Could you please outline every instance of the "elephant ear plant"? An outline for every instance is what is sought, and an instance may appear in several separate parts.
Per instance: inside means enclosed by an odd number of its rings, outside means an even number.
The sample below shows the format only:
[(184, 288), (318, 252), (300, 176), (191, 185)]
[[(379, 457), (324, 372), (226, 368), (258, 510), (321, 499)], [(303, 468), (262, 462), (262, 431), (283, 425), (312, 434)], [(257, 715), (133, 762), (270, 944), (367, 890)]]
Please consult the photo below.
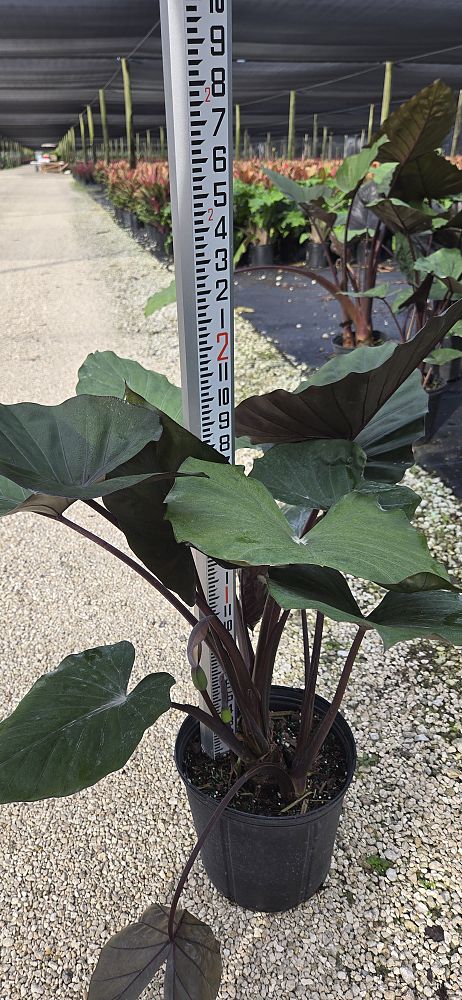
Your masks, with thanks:
[[(425, 247), (431, 247), (433, 240), (444, 246), (460, 246), (461, 215), (449, 212), (441, 203), (443, 199), (456, 199), (462, 195), (462, 171), (438, 152), (439, 148), (454, 124), (455, 98), (451, 88), (438, 79), (399, 107), (384, 123), (371, 145), (344, 160), (333, 179), (316, 187), (306, 187), (272, 171), (265, 172), (279, 190), (299, 205), (322, 246), (331, 276), (299, 269), (301, 273), (314, 279), (335, 298), (342, 315), (342, 345), (349, 348), (373, 342), (373, 299), (384, 299), (393, 316), (397, 308), (414, 306), (419, 318), (413, 332), (425, 323), (429, 283), (420, 279), (416, 259), (422, 255), (413, 245), (416, 234), (425, 238)], [(377, 284), (382, 248), (389, 231), (395, 234), (398, 265), (409, 278), (412, 287), (390, 306), (386, 299), (392, 288), (387, 283)], [(352, 251), (360, 239), (362, 244), (364, 260), (355, 268)]]
[[(440, 318), (432, 319), (411, 342), (333, 359), (294, 394), (282, 390), (244, 400), (236, 409), (238, 432), (270, 446), (248, 476), (182, 427), (180, 391), (163, 377), (109, 352), (90, 355), (81, 370), (76, 397), (54, 407), (27, 403), (0, 406), (0, 514), (35, 512), (95, 542), (139, 574), (176, 609), (192, 629), (187, 651), (194, 686), (201, 692), (201, 707), (177, 703), (170, 694), (176, 679), (164, 672), (150, 674), (128, 693), (135, 652), (129, 641), (68, 654), (56, 670), (41, 677), (0, 727), (0, 798), (2, 802), (29, 801), (74, 794), (124, 766), (149, 726), (169, 709), (187, 713), (210, 727), (228, 748), (226, 789), (187, 864), (170, 907), (162, 899), (105, 945), (90, 983), (89, 1000), (135, 1000), (164, 964), (166, 999), (214, 1000), (219, 990), (221, 969), (219, 945), (209, 927), (178, 905), (189, 870), (214, 825), (246, 783), (255, 809), (269, 788), (275, 790), (276, 811), (288, 816), (305, 811), (312, 775), (321, 767), (320, 752), (335, 720), (365, 632), (375, 628), (386, 646), (423, 635), (462, 645), (462, 597), (443, 566), (432, 557), (423, 536), (410, 523), (419, 498), (399, 481), (412, 460), (412, 442), (421, 432), (426, 400), (416, 368), (462, 316), (462, 303), (456, 303)], [(305, 689), (293, 748), (278, 743), (269, 697), (276, 655), (289, 615), (295, 610), (300, 612), (305, 661)], [(237, 642), (208, 607), (194, 566), (194, 549), (238, 570)], [(321, 719), (313, 711), (325, 616), (358, 628), (330, 704)], [(121, 531), (139, 562), (67, 516), (67, 508), (80, 499)], [(237, 704), (237, 726), (232, 730), (226, 693), (220, 710), (214, 707), (200, 663), (202, 643), (217, 657)], [(376, 583), (384, 591), (378, 605), (367, 613), (358, 604), (346, 576)], [(315, 612), (313, 643), (309, 641), (307, 611)], [(249, 633), (260, 622), (255, 644)], [(264, 867), (264, 856), (253, 861)]]

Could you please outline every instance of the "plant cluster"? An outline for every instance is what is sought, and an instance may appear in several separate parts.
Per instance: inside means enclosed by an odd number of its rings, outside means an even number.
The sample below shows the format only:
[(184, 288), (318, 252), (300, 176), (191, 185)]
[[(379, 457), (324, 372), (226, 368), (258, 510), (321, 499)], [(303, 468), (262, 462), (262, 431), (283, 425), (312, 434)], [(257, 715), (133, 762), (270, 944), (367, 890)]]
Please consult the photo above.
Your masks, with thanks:
[[(376, 629), (386, 646), (423, 636), (462, 645), (462, 598), (457, 585), (430, 552), (424, 536), (411, 525), (419, 497), (401, 483), (405, 469), (413, 463), (412, 443), (421, 433), (427, 400), (417, 368), (462, 316), (462, 301), (457, 301), (441, 316), (432, 317), (414, 339), (333, 359), (292, 392), (281, 390), (245, 399), (235, 410), (239, 444), (266, 445), (248, 476), (183, 427), (180, 390), (160, 375), (109, 352), (90, 354), (80, 370), (76, 396), (54, 407), (25, 403), (0, 406), (0, 514), (7, 516), (35, 512), (93, 541), (138, 573), (175, 608), (192, 629), (187, 651), (193, 684), (201, 693), (201, 705), (177, 703), (170, 694), (176, 679), (164, 672), (149, 673), (131, 692), (127, 691), (136, 651), (128, 641), (71, 654), (36, 682), (11, 715), (0, 724), (0, 801), (29, 801), (73, 794), (124, 766), (145, 732), (168, 709), (186, 712), (209, 727), (230, 750), (229, 787), (203, 837), (246, 782), (256, 798), (265, 785), (276, 787), (284, 811), (306, 797), (313, 767), (334, 722), (365, 633)], [(169, 908), (156, 904), (104, 948), (90, 985), (89, 1000), (138, 996), (165, 962), (165, 998), (187, 995), (194, 1000), (215, 1000), (221, 975), (219, 946), (210, 928), (178, 905), (182, 888), (202, 842), (198, 842)], [(297, 743), (290, 752), (276, 743), (269, 699), (276, 656), (290, 614), (299, 615), (305, 662), (305, 685)], [(325, 617), (355, 625), (356, 633), (325, 716), (317, 720), (313, 713)], [(238, 575), (237, 634), (234, 638), (209, 608), (195, 567), (193, 553), (204, 553)], [(68, 517), (68, 509), (80, 499), (121, 532), (137, 560)], [(204, 643), (217, 658), (228, 684), (223, 686), (221, 707), (213, 704), (200, 660)], [(382, 595), (374, 609), (361, 608), (354, 592), (355, 580), (373, 581)], [(237, 727), (232, 728), (228, 689), (232, 691), (237, 708)]]
[[(312, 237), (322, 244), (331, 276), (312, 274), (321, 285), (334, 296), (342, 313), (343, 347), (373, 343), (373, 299), (379, 298), (386, 302), (403, 342), (424, 324), (428, 316), (441, 314), (449, 304), (462, 294), (462, 215), (459, 208), (462, 195), (462, 170), (440, 153), (440, 146), (454, 124), (455, 100), (452, 90), (440, 81), (436, 81), (395, 111), (382, 126), (370, 147), (344, 160), (333, 177), (314, 185), (301, 184), (270, 170), (268, 176), (286, 196), (294, 201), (308, 221)], [(379, 265), (391, 233), (393, 254), (403, 275), (402, 287), (377, 283)]]

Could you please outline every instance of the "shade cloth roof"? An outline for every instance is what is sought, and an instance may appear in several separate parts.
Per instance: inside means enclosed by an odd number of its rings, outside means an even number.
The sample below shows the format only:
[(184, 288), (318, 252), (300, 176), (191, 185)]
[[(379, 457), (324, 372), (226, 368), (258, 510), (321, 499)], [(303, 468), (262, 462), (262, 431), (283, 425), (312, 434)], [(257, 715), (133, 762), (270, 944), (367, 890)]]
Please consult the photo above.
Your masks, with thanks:
[[(248, 128), (253, 141), (263, 138), (268, 130), (275, 138), (287, 132), (289, 90), (298, 90), (296, 124), (299, 137), (311, 129), (313, 113), (336, 134), (357, 133), (367, 125), (369, 102), (381, 103), (384, 60), (394, 60), (393, 102), (398, 103), (439, 76), (457, 90), (462, 86), (462, 0), (367, 0), (234, 0), (234, 99), (242, 107), (242, 129)], [(99, 128), (97, 93), (119, 67), (117, 58), (129, 54), (160, 18), (157, 0), (0, 0), (0, 134), (32, 146), (59, 140), (88, 102), (94, 102), (97, 136)], [(164, 110), (160, 31), (158, 25), (130, 60), (136, 130), (156, 129), (165, 122)], [(122, 80), (119, 73), (109, 86), (106, 96), (111, 137), (122, 136), (124, 125)]]

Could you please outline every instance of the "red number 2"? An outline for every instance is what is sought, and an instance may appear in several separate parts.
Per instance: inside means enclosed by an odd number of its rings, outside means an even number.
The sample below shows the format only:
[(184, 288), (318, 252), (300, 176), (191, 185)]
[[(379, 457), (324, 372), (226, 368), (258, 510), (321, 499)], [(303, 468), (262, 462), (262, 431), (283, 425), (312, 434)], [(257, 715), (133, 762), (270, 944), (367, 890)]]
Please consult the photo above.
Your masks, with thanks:
[(210, 86), (206, 86), (205, 91), (206, 96), (205, 99), (205, 103), (210, 103), (211, 101), (211, 88)]
[(220, 362), (227, 361), (228, 359), (227, 351), (229, 342), (229, 333), (225, 331), (217, 334), (217, 341), (219, 345), (223, 339), (224, 343), (218, 355), (217, 361)]

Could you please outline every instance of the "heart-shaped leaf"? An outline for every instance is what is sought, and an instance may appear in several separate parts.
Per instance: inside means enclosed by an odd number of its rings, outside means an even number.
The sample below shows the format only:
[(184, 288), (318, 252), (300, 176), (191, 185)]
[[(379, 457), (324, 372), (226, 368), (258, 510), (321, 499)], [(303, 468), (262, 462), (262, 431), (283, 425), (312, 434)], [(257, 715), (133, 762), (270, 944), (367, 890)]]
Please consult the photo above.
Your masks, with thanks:
[[(158, 441), (162, 433), (162, 424), (157, 414), (128, 405), (118, 399), (80, 395), (55, 406), (44, 406), (32, 403), (23, 403), (10, 405), (0, 404), (0, 473), (27, 490), (76, 499), (97, 497), (148, 478), (151, 470), (141, 476), (105, 478), (118, 466), (142, 450), (148, 442)], [(164, 469), (161, 478), (168, 478)]]
[(437, 213), (429, 211), (425, 211), (421, 208), (416, 208), (407, 204), (399, 199), (393, 198), (379, 201), (371, 204), (370, 207), (380, 220), (385, 223), (392, 232), (399, 232), (407, 234), (412, 234), (425, 232), (432, 230), (432, 223)]
[(371, 351), (378, 364), (367, 371), (353, 371), (338, 381), (321, 384), (310, 383), (307, 388), (295, 394), (281, 389), (261, 396), (252, 396), (237, 407), (236, 414), (238, 433), (248, 435), (254, 443), (286, 443), (317, 439), (355, 439), (427, 355), (462, 316), (462, 301), (457, 301), (439, 317), (433, 317), (413, 340), (396, 346), (391, 355), (378, 354), (383, 348), (358, 348), (353, 354)]
[(338, 188), (346, 194), (353, 192), (364, 179), (372, 164), (377, 158), (380, 147), (387, 142), (387, 138), (382, 136), (369, 148), (364, 148), (358, 153), (345, 158), (338, 169), (335, 176), (335, 183)]
[(380, 605), (368, 616), (368, 620), (380, 634), (386, 649), (396, 643), (416, 638), (439, 638), (455, 646), (462, 646), (462, 594), (458, 592), (432, 590), (427, 592), (409, 593), (389, 592), (384, 598)]
[(182, 424), (182, 408), (181, 389), (171, 383), (165, 376), (145, 368), (133, 360), (121, 358), (111, 351), (100, 352), (96, 351), (88, 356), (78, 372), (79, 379), (76, 389), (77, 394), (87, 394), (101, 396), (112, 396), (123, 399), (127, 385), (148, 402), (166, 414), (178, 423)]
[(311, 609), (319, 611), (335, 621), (344, 621), (363, 624), (364, 619), (361, 611), (345, 579), (338, 571), (317, 566), (290, 566), (271, 568), (269, 572), (268, 585), (269, 593), (281, 607), (288, 610)]
[(415, 270), (421, 273), (427, 273), (432, 274), (440, 279), (449, 278), (459, 279), (462, 274), (462, 252), (458, 249), (443, 248), (438, 250), (426, 257), (420, 257), (415, 260)]
[[(171, 481), (159, 481), (153, 478), (126, 489), (119, 490), (104, 498), (105, 507), (117, 518), (118, 526), (124, 533), (131, 549), (145, 565), (168, 587), (176, 592), (191, 607), (195, 600), (195, 574), (192, 556), (188, 548), (175, 540), (171, 524), (165, 518), (165, 498), (171, 486)], [(159, 414), (164, 431), (159, 441), (150, 445), (128, 462), (116, 469), (113, 474), (119, 477), (138, 475), (149, 469), (156, 471), (167, 467), (176, 473), (186, 458), (191, 457), (208, 462), (226, 463), (224, 457), (172, 420), (165, 414)]]
[(219, 466), (190, 459), (181, 467), (183, 471), (204, 472), (204, 478), (195, 477), (177, 481), (167, 498), (168, 518), (172, 523), (177, 540), (189, 543), (216, 560), (238, 565), (267, 565), (310, 564), (328, 567), (385, 585), (397, 583), (415, 573), (428, 572), (441, 576), (442, 584), (449, 579), (445, 570), (430, 556), (424, 536), (415, 531), (402, 509), (383, 510), (374, 497), (353, 492), (343, 497), (311, 530), (303, 543), (293, 536), (288, 522), (270, 494), (262, 484), (245, 476), (242, 469), (230, 466)]
[(361, 481), (367, 457), (360, 447), (352, 442), (341, 441), (311, 441), (288, 445), (278, 445), (268, 450), (262, 458), (255, 460), (251, 476), (264, 484), (274, 497), (290, 505), (309, 507), (327, 510), (343, 496), (355, 488)]
[(24, 489), (11, 481), (0, 476), (0, 517), (22, 512), (34, 512), (52, 518), (58, 518), (75, 501), (71, 499), (41, 494)]
[(271, 595), (280, 606), (288, 610), (305, 609), (319, 610), (332, 620), (357, 624), (369, 629), (374, 629), (379, 633), (386, 649), (397, 643), (419, 638), (439, 638), (455, 646), (462, 646), (462, 593), (442, 590), (415, 593), (389, 592), (370, 615), (363, 615), (346, 582), (339, 573), (313, 566), (303, 567), (288, 566), (281, 568), (272, 568), (269, 573), (268, 588)]
[(176, 682), (168, 673), (149, 674), (127, 695), (127, 688), (134, 661), (134, 649), (130, 642), (120, 642), (114, 645), (99, 647), (66, 657), (55, 671), (44, 675), (37, 681), (12, 714), (0, 724), (0, 802), (28, 801), (70, 795), (97, 782), (108, 774), (121, 768), (132, 755), (144, 733), (170, 706), (169, 688)]
[(382, 125), (381, 135), (386, 135), (388, 142), (380, 147), (378, 158), (382, 161), (397, 161), (402, 165), (414, 160), (438, 148), (453, 126), (456, 108), (453, 90), (439, 79), (430, 84), (410, 99), (399, 106)]
[(137, 1000), (165, 962), (167, 966), (165, 975), (164, 1000), (215, 1000), (220, 986), (221, 972), (220, 948), (210, 928), (187, 911), (177, 911), (174, 923), (174, 934), (171, 940), (168, 933), (169, 909), (154, 904), (144, 912), (139, 922), (130, 925), (110, 939), (102, 951), (91, 981), (88, 1000)]
[(443, 156), (435, 152), (429, 152), (415, 160), (409, 162), (402, 168), (398, 172), (392, 188), (394, 195), (405, 202), (417, 202), (437, 200), (462, 193), (462, 172), (458, 167)]

